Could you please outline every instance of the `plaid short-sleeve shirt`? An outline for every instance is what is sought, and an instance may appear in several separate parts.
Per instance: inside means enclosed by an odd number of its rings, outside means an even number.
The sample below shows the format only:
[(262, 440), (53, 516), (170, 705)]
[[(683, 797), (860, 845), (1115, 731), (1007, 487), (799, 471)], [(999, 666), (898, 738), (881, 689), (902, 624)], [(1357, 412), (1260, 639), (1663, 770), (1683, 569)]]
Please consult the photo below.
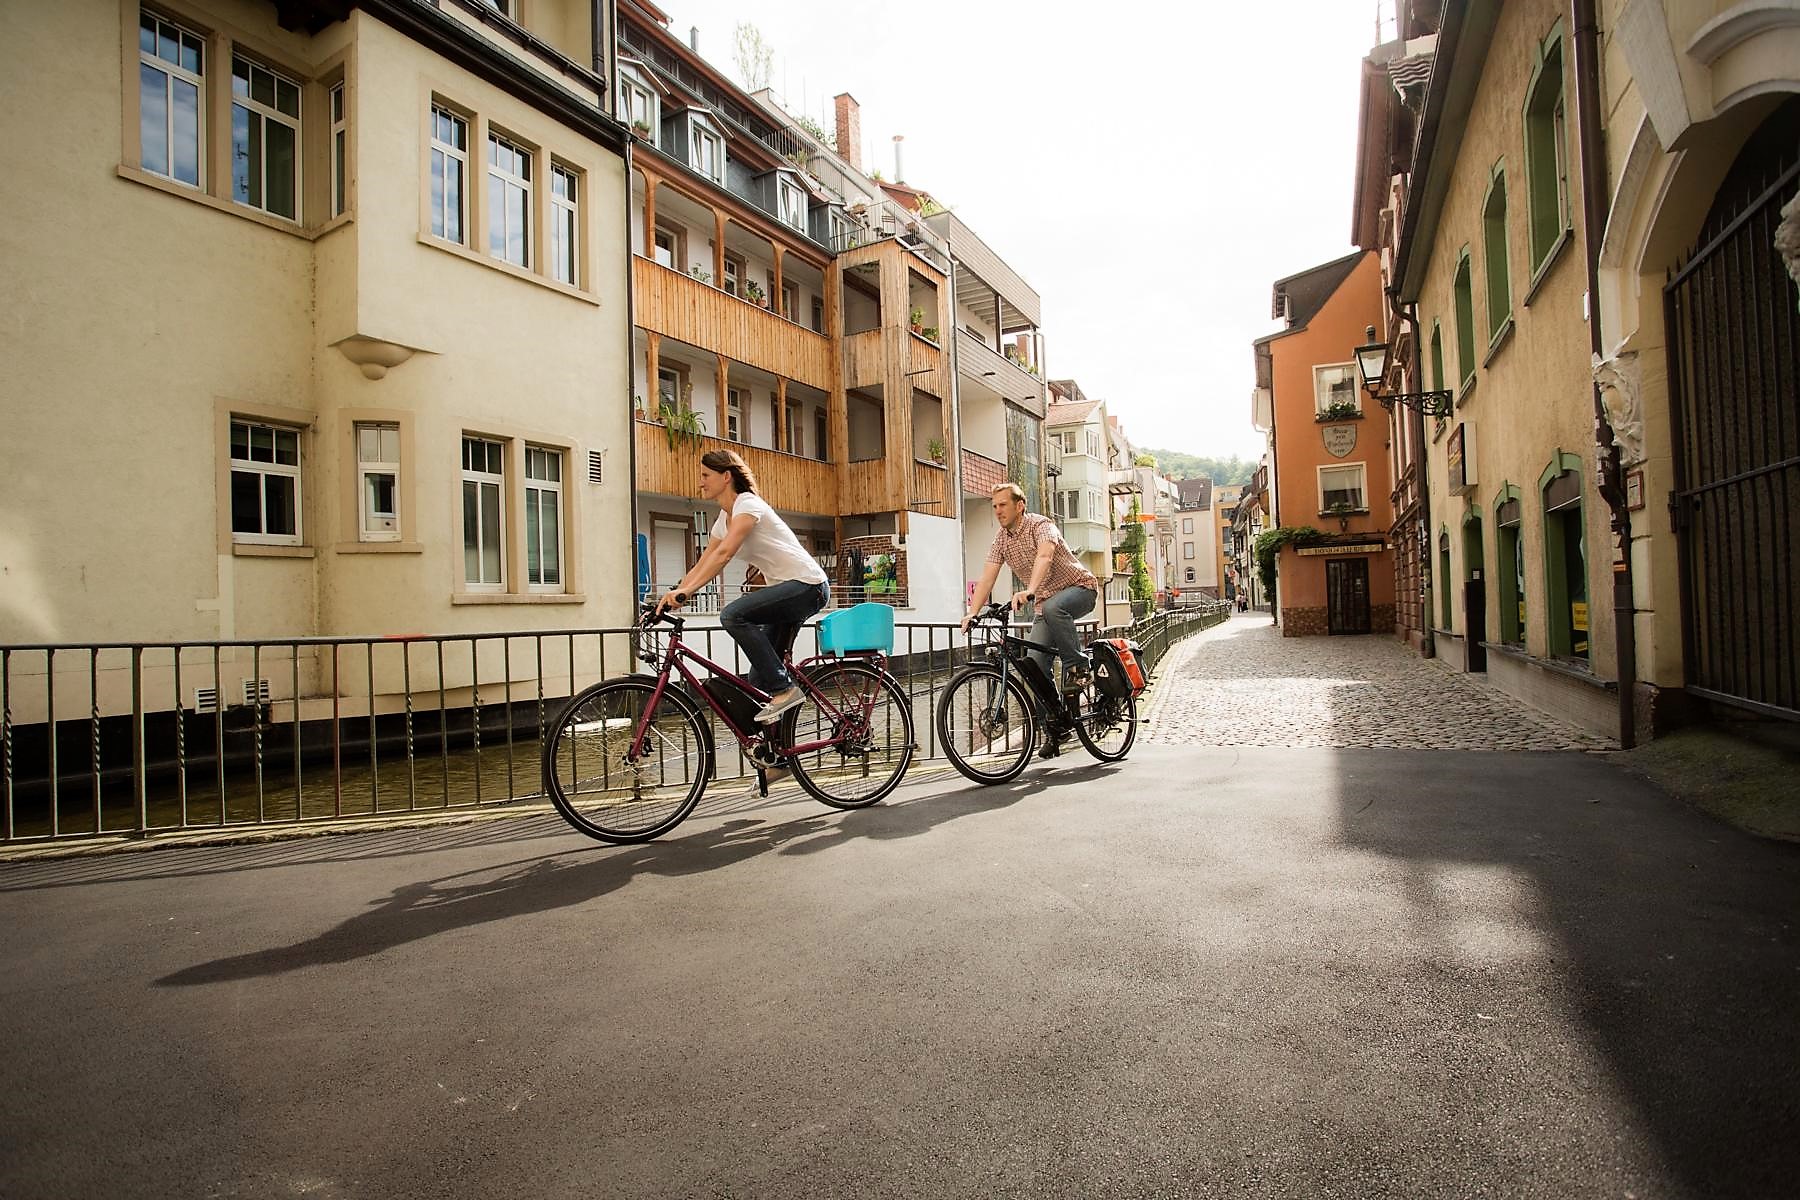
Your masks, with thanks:
[(1023, 516), (1014, 532), (1003, 527), (998, 530), (988, 553), (987, 563), (1007, 565), (1013, 575), (1017, 590), (1024, 590), (1030, 583), (1040, 545), (1049, 541), (1055, 548), (1049, 569), (1039, 592), (1036, 603), (1040, 610), (1045, 600), (1068, 587), (1080, 587), (1098, 591), (1098, 586), (1094, 576), (1084, 568), (1069, 549), (1054, 521), (1044, 515), (1027, 512)]

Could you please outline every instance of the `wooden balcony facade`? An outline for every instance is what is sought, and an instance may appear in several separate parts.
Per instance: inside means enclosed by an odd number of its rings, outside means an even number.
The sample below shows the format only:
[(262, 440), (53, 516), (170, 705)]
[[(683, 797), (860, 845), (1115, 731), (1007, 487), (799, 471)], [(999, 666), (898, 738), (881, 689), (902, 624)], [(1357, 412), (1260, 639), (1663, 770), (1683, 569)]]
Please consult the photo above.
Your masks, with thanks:
[(794, 512), (836, 515), (838, 511), (839, 473), (836, 464), (706, 436), (696, 448), (689, 439), (671, 449), (666, 428), (660, 423), (641, 419), (636, 422), (637, 487), (640, 492), (689, 497), (696, 496), (700, 455), (714, 449), (729, 449), (741, 455), (756, 476), (759, 492), (773, 508)]
[(634, 322), (636, 326), (827, 392), (833, 391), (831, 340), (765, 309), (638, 254), (634, 259)]

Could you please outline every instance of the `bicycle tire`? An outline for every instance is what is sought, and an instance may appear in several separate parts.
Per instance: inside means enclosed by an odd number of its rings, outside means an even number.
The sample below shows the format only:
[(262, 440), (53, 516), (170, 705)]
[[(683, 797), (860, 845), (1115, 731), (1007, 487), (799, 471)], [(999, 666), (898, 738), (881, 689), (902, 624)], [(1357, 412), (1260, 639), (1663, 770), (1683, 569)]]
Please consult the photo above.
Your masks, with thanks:
[[(800, 786), (819, 801), (837, 809), (852, 809), (870, 806), (892, 793), (906, 773), (915, 749), (912, 703), (906, 692), (891, 675), (863, 662), (847, 660), (817, 665), (810, 673), (811, 686), (841, 710), (868, 696), (871, 688), (883, 696), (866, 716), (859, 711), (849, 715), (870, 725), (858, 742), (842, 748), (831, 746), (786, 760)], [(781, 747), (837, 736), (836, 721), (829, 722), (814, 702), (809, 702), (783, 716), (778, 735)], [(870, 767), (878, 763), (881, 774), (871, 774)]]
[[(987, 664), (967, 666), (951, 677), (939, 701), (935, 719), (941, 746), (952, 764), (964, 776), (985, 786), (1007, 782), (1017, 777), (1029, 763), (1040, 733), (1036, 707), (1018, 679)], [(996, 691), (1003, 683), (1002, 705), (996, 713)], [(994, 755), (994, 742), (1003, 738), (1000, 754)], [(1015, 715), (1020, 724), (1015, 731)]]
[[(609, 680), (589, 687), (570, 699), (558, 714), (542, 756), (543, 788), (560, 814), (579, 832), (609, 844), (629, 844), (649, 841), (673, 829), (692, 812), (704, 790), (713, 767), (711, 743), (700, 717), (686, 697), (666, 687), (652, 717), (646, 756), (635, 765), (623, 761), (638, 719), (655, 694), (654, 683), (633, 678)], [(643, 794), (646, 773), (656, 770), (659, 795), (646, 799)]]
[[(1134, 744), (1137, 727), (1135, 697), (1108, 697), (1091, 688), (1082, 697), (1083, 711), (1074, 724), (1075, 731), (1084, 748), (1095, 758), (1104, 762), (1117, 762), (1124, 759)], [(1122, 740), (1115, 745), (1108, 740), (1110, 736), (1122, 728)]]

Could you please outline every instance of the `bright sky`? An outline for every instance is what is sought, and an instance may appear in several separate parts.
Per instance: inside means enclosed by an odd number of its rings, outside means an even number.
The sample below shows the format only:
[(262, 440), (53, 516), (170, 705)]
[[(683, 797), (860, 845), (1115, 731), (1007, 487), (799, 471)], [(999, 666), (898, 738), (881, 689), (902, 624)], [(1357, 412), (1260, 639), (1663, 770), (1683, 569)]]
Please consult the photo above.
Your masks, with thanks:
[(827, 7), (790, 0), (664, 0), (674, 33), (699, 25), (701, 54), (735, 80), (735, 25), (752, 19), (776, 53), (771, 82), (792, 111), (810, 113), (832, 131), (831, 97), (846, 90), (861, 103), (865, 164), (894, 179), (893, 134), (904, 134), (905, 179), (951, 208), (1041, 294), (1049, 376), (1076, 378), (1090, 398), (1105, 398), (1135, 444), (1207, 455), (1256, 457), (1262, 440), (1249, 424), (1253, 340), (1278, 327), (1269, 317), (1273, 281), (1349, 252), (1360, 60), (1376, 41), (1376, 0), (1275, 0), (1269, 4), (1143, 2), (1122, 13), (1064, 0), (975, 0)]

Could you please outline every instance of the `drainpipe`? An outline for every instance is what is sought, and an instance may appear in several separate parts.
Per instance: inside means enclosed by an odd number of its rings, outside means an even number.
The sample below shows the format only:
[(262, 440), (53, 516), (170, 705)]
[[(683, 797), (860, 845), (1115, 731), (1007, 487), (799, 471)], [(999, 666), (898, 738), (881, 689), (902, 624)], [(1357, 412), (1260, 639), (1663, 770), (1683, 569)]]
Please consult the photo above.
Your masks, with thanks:
[[(1421, 579), (1432, 575), (1431, 554), (1431, 510), (1429, 493), (1428, 450), (1422, 410), (1410, 408), (1410, 417), (1417, 449), (1418, 483), (1420, 510), (1419, 522), (1425, 536), (1419, 550)], [(1397, 284), (1386, 290), (1394, 311), (1411, 325), (1415, 359), (1412, 365), (1413, 391), (1423, 391), (1422, 380), (1423, 368), (1417, 357), (1422, 354), (1421, 328), (1417, 313), (1417, 304), (1401, 305)], [(1431, 603), (1421, 594), (1421, 655), (1426, 658), (1435, 657), (1435, 634), (1431, 619)]]
[[(631, 402), (635, 379), (635, 339), (634, 260), (636, 252), (631, 234), (633, 139), (628, 135), (624, 140), (623, 202), (626, 219), (625, 254), (625, 308), (627, 316), (627, 352), (624, 358), (624, 401), (629, 415), (635, 410)], [(638, 495), (635, 415), (628, 416), (627, 459), (629, 471), (627, 493), (629, 510), (628, 537), (632, 570), (630, 590), (634, 600), (632, 611), (635, 617), (638, 562)], [(646, 383), (653, 395), (658, 381), (650, 378)]]
[[(1599, 252), (1609, 208), (1607, 167), (1600, 112), (1597, 16), (1593, 0), (1571, 0), (1578, 115), (1578, 142), (1583, 194), (1584, 241), (1586, 249), (1588, 318), (1591, 350), (1597, 358), (1605, 354), (1599, 307)], [(1595, 421), (1595, 448), (1599, 491), (1609, 508), (1618, 549), (1613, 568), (1613, 601), (1618, 682), (1619, 740), (1622, 750), (1635, 746), (1635, 686), (1636, 682), (1635, 607), (1633, 589), (1630, 515), (1625, 501), (1619, 452), (1604, 407), (1598, 383), (1592, 386)]]

